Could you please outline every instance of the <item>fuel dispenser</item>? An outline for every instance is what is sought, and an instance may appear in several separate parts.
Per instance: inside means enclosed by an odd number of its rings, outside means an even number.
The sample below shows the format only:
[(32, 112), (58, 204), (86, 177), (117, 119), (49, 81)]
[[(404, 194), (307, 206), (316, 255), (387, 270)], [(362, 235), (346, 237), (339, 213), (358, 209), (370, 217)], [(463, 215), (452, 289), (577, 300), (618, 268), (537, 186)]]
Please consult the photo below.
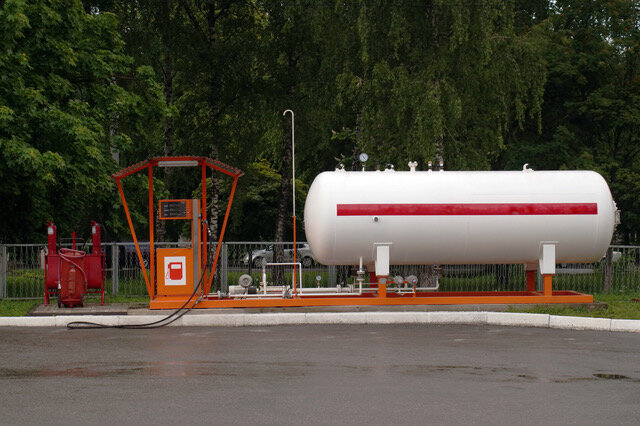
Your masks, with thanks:
[[(169, 306), (198, 307), (209, 298), (219, 296), (210, 294), (209, 295), (238, 179), (244, 172), (217, 160), (205, 157), (187, 156), (178, 157), (156, 157), (133, 165), (114, 173), (112, 177), (117, 185), (141, 267), (141, 272), (146, 284), (150, 298), (150, 309), (163, 309)], [(159, 201), (157, 216), (154, 206), (153, 176), (155, 167), (194, 167), (200, 169), (202, 199), (167, 199)], [(149, 270), (145, 269), (137, 237), (131, 217), (121, 181), (128, 176), (146, 170), (148, 177), (148, 219), (150, 254)], [(208, 233), (207, 220), (207, 173), (210, 169), (233, 178), (228, 202), (212, 263), (208, 263), (207, 244)], [(191, 241), (188, 247), (170, 248), (156, 248), (154, 237), (154, 222), (156, 218), (160, 220), (188, 220), (191, 224)], [(198, 299), (192, 301), (196, 288), (201, 288)]]
[(159, 200), (159, 220), (191, 220), (191, 245), (187, 248), (156, 248), (157, 273), (156, 280), (158, 297), (175, 296), (190, 296), (199, 283), (200, 273), (200, 266), (198, 260), (200, 256), (200, 242), (201, 226), (200, 200), (196, 199), (188, 200)]

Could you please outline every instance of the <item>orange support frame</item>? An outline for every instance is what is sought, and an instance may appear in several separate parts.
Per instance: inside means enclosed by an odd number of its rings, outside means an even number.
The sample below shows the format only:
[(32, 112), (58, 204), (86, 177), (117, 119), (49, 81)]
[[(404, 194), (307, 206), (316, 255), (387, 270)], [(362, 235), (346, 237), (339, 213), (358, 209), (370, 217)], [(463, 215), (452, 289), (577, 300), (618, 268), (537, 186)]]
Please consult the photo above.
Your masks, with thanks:
[[(237, 183), (238, 178), (244, 174), (241, 170), (234, 168), (219, 161), (205, 157), (185, 156), (177, 157), (157, 157), (132, 165), (115, 173), (111, 176), (116, 182), (134, 243), (145, 283), (152, 302), (155, 298), (155, 258), (153, 188), (153, 167), (159, 166), (161, 162), (170, 167), (172, 162), (177, 166), (186, 166), (197, 165), (201, 167), (202, 186), (201, 219), (205, 222), (207, 217), (206, 186), (206, 169), (211, 168), (234, 178), (233, 184), (219, 238), (214, 260), (210, 270), (204, 273), (209, 275), (202, 293), (206, 294), (209, 292), (217, 263)], [(146, 168), (148, 169), (149, 215), (150, 271), (149, 275), (146, 270), (126, 199), (122, 186), (121, 180)], [(193, 259), (199, 262), (201, 272), (205, 270), (207, 255), (207, 227), (202, 227), (201, 241), (202, 247), (201, 251), (202, 255), (199, 259)], [(194, 277), (195, 281), (200, 277)]]
[[(149, 255), (150, 259), (150, 279), (154, 280), (156, 276), (155, 273), (155, 252), (151, 248), (154, 247), (154, 218), (153, 201), (154, 197), (153, 184), (153, 167), (149, 165), (148, 169), (149, 207), (149, 230), (150, 238), (149, 236), (150, 248)], [(150, 291), (149, 292), (150, 298), (153, 299), (155, 294), (155, 286), (152, 285), (148, 287)]]
[(128, 207), (126, 203), (124, 194), (120, 180), (116, 180), (116, 181), (121, 198), (123, 201), (123, 205), (125, 210), (125, 214), (129, 225), (139, 261), (148, 291), (151, 298), (154, 293), (151, 283), (147, 274), (146, 268), (144, 268), (144, 263), (140, 248), (138, 242), (136, 234), (133, 226)]
[(378, 280), (377, 289), (378, 287), (378, 292), (377, 294), (379, 298), (387, 298), (387, 289), (386, 280), (385, 283), (381, 283), (381, 280)]
[(235, 193), (238, 177), (237, 175), (234, 179), (231, 190), (229, 200), (220, 234), (219, 240), (217, 245), (213, 263), (212, 265), (211, 272), (204, 288), (204, 294), (208, 294), (210, 290), (211, 284), (214, 276), (215, 268), (217, 264), (222, 243), (231, 207), (231, 203)]
[(526, 273), (526, 277), (527, 291), (532, 292), (536, 291), (536, 279), (537, 271), (533, 270), (527, 270)]
[[(203, 162), (201, 165), (201, 175), (202, 183), (201, 181), (202, 195), (201, 208), (202, 214), (201, 219), (203, 223), (208, 224), (207, 219), (207, 210), (206, 171), (207, 167)], [(201, 256), (198, 261), (200, 266), (199, 271), (205, 271), (203, 280), (207, 279), (205, 268), (206, 268), (207, 250), (208, 225), (206, 226), (201, 226), (201, 233), (202, 231), (201, 239), (202, 243)], [(195, 277), (194, 279), (199, 279), (199, 277)]]
[(543, 275), (543, 295), (546, 296), (552, 296), (553, 293), (552, 288), (552, 280), (553, 276), (551, 275)]

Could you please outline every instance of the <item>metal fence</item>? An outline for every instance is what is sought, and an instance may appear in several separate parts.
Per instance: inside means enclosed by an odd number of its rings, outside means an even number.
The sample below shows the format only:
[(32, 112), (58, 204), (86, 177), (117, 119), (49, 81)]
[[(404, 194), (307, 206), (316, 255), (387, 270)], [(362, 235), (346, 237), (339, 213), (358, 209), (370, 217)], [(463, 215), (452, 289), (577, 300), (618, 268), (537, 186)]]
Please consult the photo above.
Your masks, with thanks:
[[(585, 264), (558, 264), (553, 289), (564, 290), (573, 290), (591, 293), (607, 292), (620, 293), (640, 292), (640, 246), (617, 246), (611, 246), (605, 257), (598, 262)], [(409, 276), (414, 275), (419, 278), (421, 286), (431, 287), (438, 281), (440, 291), (517, 291), (526, 289), (524, 267), (519, 265), (391, 265), (391, 275)], [(0, 299), (31, 299), (44, 297), (44, 244), (0, 244)], [(226, 292), (230, 285), (236, 285), (241, 274), (250, 274), (255, 282), (262, 281), (262, 262), (292, 262), (293, 243), (243, 242), (223, 242), (212, 291), (220, 290)], [(107, 243), (102, 245), (106, 255), (106, 291), (107, 295), (132, 296), (147, 296), (147, 290), (133, 243)], [(354, 283), (355, 268), (346, 266), (324, 266), (316, 262), (308, 246), (299, 243), (298, 260), (303, 265), (302, 282), (303, 287), (326, 287)], [(266, 268), (268, 282), (291, 283), (291, 267), (270, 267)], [(149, 243), (140, 243), (145, 267), (149, 261)], [(155, 243), (159, 247), (182, 247), (190, 243)], [(211, 244), (208, 252), (215, 253), (216, 244)]]

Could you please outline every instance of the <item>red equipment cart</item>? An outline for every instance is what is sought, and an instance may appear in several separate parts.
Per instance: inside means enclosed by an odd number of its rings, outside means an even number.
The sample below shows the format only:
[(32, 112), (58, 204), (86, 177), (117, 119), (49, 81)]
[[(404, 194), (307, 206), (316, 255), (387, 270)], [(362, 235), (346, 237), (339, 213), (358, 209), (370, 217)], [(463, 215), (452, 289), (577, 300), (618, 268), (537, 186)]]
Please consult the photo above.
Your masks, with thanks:
[(101, 230), (99, 224), (92, 221), (92, 250), (90, 254), (75, 249), (75, 240), (73, 249), (61, 248), (57, 251), (57, 234), (56, 227), (52, 222), (48, 222), (47, 230), (48, 234), (47, 253), (45, 257), (45, 305), (49, 304), (51, 296), (58, 296), (58, 306), (82, 306), (85, 293), (101, 293), (101, 305), (104, 305), (105, 261), (105, 256), (101, 249)]

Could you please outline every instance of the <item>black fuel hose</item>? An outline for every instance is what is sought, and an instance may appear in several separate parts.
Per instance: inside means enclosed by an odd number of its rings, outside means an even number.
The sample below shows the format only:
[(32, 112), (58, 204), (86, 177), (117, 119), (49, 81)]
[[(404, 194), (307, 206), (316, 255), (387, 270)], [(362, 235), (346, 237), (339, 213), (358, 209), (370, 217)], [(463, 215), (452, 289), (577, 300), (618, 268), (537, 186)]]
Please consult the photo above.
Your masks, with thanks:
[(169, 315), (156, 321), (148, 323), (138, 324), (107, 325), (88, 321), (74, 321), (67, 324), (67, 328), (72, 330), (79, 329), (109, 329), (113, 328), (122, 329), (147, 329), (160, 328), (168, 325), (174, 322), (192, 310), (199, 302), (202, 296), (195, 301), (191, 307), (186, 308), (198, 291), (202, 288), (203, 281), (207, 268), (211, 266), (211, 258), (210, 258), (201, 275), (198, 283), (189, 299), (178, 309)]

